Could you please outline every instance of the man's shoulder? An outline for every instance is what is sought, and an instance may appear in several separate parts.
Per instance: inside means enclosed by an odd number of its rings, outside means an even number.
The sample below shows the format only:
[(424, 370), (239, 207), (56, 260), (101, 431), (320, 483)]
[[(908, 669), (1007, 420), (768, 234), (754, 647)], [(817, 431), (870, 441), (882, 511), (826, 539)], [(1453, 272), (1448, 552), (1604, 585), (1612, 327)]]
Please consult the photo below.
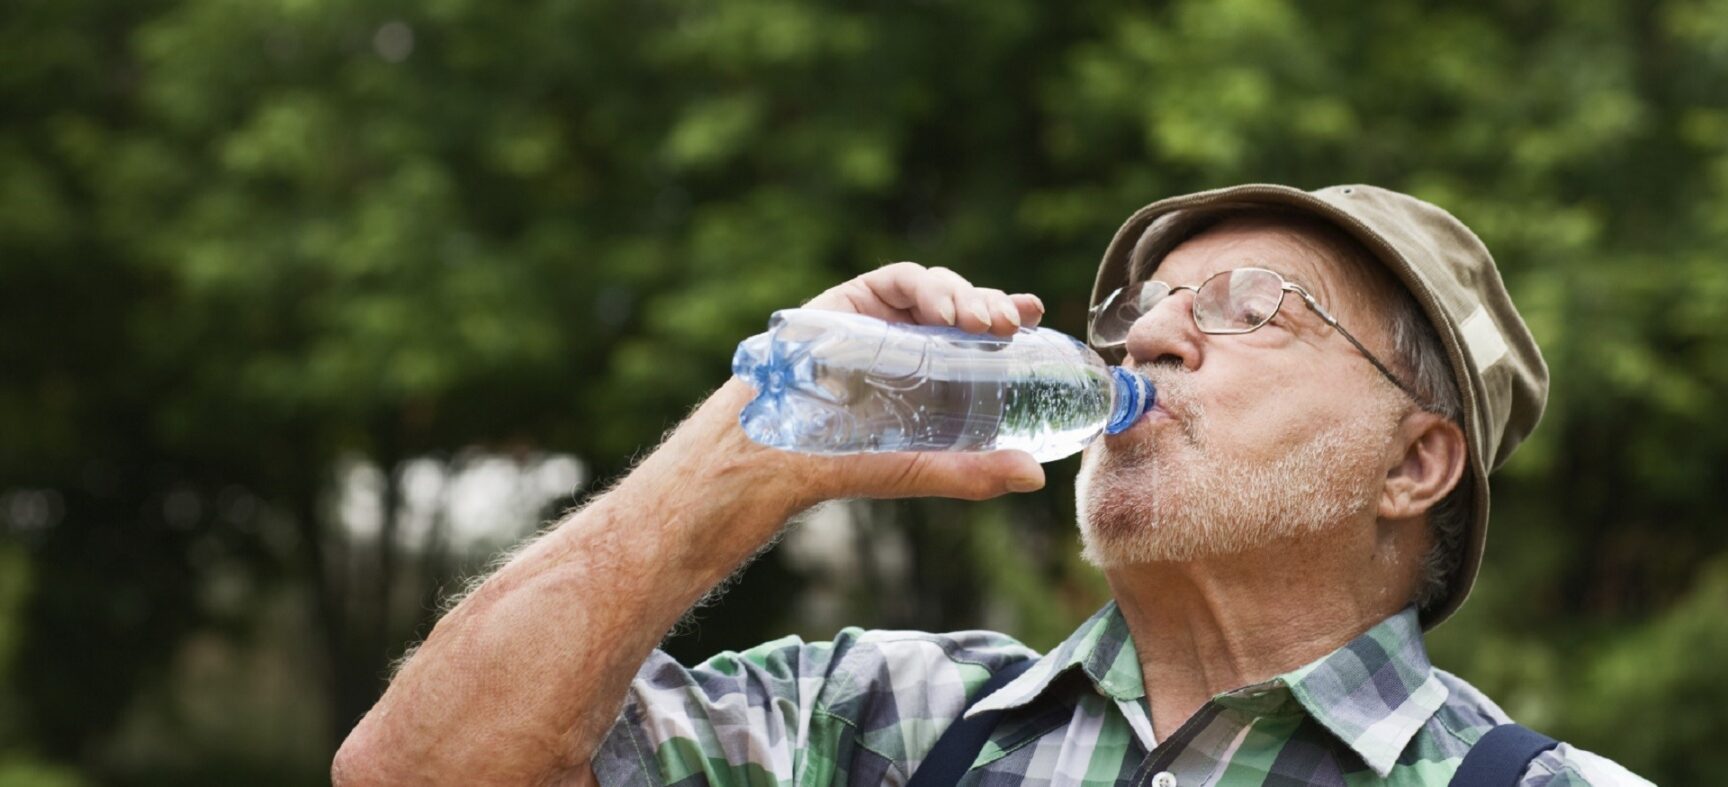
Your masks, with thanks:
[(847, 627), (838, 632), (831, 642), (804, 644), (794, 638), (781, 640), (782, 646), (827, 648), (832, 652), (831, 675), (842, 679), (841, 683), (855, 692), (867, 693), (936, 680), (981, 683), (990, 675), (1011, 664), (1039, 656), (1036, 652), (1012, 636), (989, 630), (968, 630), (945, 632)]
[(965, 709), (969, 696), (999, 670), (1037, 655), (1013, 637), (991, 631), (928, 632), (842, 628), (832, 639), (813, 642), (791, 635), (739, 651), (725, 651), (690, 667), (655, 649), (637, 673), (620, 714), (594, 763), (602, 783), (635, 783), (636, 774), (658, 773), (666, 784), (703, 773), (715, 784), (731, 783), (721, 776), (740, 769), (766, 774), (767, 783), (790, 783), (800, 767), (814, 768), (813, 783), (828, 783), (842, 770), (853, 783), (882, 783), (888, 770), (902, 769)]
[(1509, 715), (1495, 702), (1477, 687), (1460, 677), (1436, 666), (1433, 670), (1434, 675), (1447, 690), (1447, 699), (1436, 714), (1436, 721), (1443, 725), (1444, 732), (1468, 747), (1492, 728), (1512, 721)]
[(814, 688), (819, 706), (833, 706), (886, 693), (914, 691), (933, 682), (954, 687), (962, 693), (1007, 666), (1039, 655), (1014, 637), (994, 631), (970, 630), (940, 633), (921, 631), (846, 627), (827, 640), (808, 641), (795, 635), (772, 640), (741, 651), (724, 651), (688, 668), (661, 651), (655, 651), (636, 676), (641, 686), (671, 688), (692, 683), (713, 687), (711, 694), (740, 691), (747, 682), (802, 693)]
[(845, 627), (828, 640), (811, 641), (792, 635), (769, 641), (740, 652), (725, 651), (707, 660), (704, 665), (717, 665), (739, 660), (761, 663), (793, 656), (852, 667), (879, 662), (889, 666), (914, 668), (933, 662), (969, 663), (992, 669), (1038, 654), (1013, 636), (989, 630), (968, 630), (938, 633), (926, 631)]
[(976, 664), (993, 670), (1001, 665), (1037, 656), (1036, 652), (1014, 637), (1004, 633), (987, 630), (965, 630), (941, 633), (910, 630), (848, 628), (841, 634), (855, 639), (855, 649), (880, 654), (885, 658), (918, 658), (917, 654), (960, 663)]
[[(1441, 740), (1432, 744), (1453, 750), (1459, 758), (1491, 729), (1513, 721), (1505, 711), (1482, 691), (1456, 675), (1436, 668), (1435, 675), (1448, 688), (1448, 699), (1431, 721), (1430, 728)], [(1519, 784), (1527, 787), (1599, 787), (1644, 786), (1652, 784), (1609, 759), (1563, 741), (1558, 746), (1540, 755), (1531, 762)]]
[(999, 632), (980, 630), (945, 632), (846, 628), (834, 640), (836, 658), (819, 704), (836, 717), (863, 722), (890, 709), (896, 717), (911, 713), (927, 719), (946, 719), (959, 714), (973, 692), (999, 670), (1039, 655), (1015, 638)]
[(1545, 753), (1532, 762), (1522, 781), (1523, 785), (1531, 787), (1567, 787), (1587, 785), (1591, 787), (1648, 787), (1652, 784), (1611, 760), (1586, 750), (1561, 742), (1556, 748)]

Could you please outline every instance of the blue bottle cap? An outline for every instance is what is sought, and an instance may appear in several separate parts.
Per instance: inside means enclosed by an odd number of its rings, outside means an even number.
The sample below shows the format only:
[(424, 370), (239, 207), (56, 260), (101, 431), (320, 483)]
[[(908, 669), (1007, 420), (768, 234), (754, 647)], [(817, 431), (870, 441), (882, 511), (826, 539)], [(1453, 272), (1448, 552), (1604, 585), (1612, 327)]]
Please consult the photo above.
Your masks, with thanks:
[(1156, 402), (1156, 389), (1147, 377), (1119, 366), (1112, 366), (1109, 371), (1115, 384), (1114, 406), (1111, 419), (1104, 429), (1106, 433), (1112, 435), (1118, 434), (1130, 428)]

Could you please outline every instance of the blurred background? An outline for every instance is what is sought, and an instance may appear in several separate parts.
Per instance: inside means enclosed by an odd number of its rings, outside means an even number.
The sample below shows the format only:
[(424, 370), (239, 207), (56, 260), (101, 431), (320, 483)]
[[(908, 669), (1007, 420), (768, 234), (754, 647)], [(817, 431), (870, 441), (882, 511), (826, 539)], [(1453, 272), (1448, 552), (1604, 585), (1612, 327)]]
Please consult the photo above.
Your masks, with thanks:
[[(1445, 205), (1485, 237), (1554, 372), (1546, 421), (1498, 477), (1487, 563), (1471, 604), (1430, 638), (1436, 662), (1481, 686), (1524, 722), (1671, 784), (1711, 782), (1728, 728), (1728, 419), (1719, 411), (1728, 387), (1728, 1), (1695, 0), (1460, 3), (1261, 0), (947, 0), (808, 2), (785, 0), (349, 0), (8, 0), (0, 11), (0, 785), (320, 784), (335, 746), (380, 692), (393, 661), (427, 632), (441, 600), (508, 546), (613, 481), (726, 376), (735, 342), (834, 283), (895, 259), (949, 266), (981, 284), (1042, 295), (1051, 327), (1078, 334), (1096, 261), (1122, 218), (1156, 197), (1245, 181), (1385, 184)], [(1052, 465), (1048, 490), (977, 505), (940, 500), (834, 504), (817, 510), (666, 644), (687, 660), (789, 633), (825, 640), (840, 626), (1003, 629), (1047, 649), (1107, 598), (1100, 578), (1075, 558), (1071, 459)]]

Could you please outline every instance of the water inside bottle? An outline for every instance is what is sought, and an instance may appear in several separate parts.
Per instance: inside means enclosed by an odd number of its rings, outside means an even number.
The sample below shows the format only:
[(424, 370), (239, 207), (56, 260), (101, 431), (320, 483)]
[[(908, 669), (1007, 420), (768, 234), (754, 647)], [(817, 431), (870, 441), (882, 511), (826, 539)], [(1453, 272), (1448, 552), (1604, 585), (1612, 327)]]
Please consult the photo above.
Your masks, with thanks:
[(968, 333), (957, 329), (921, 326), (910, 329), (853, 314), (778, 312), (769, 332), (743, 341), (734, 359), (734, 372), (755, 384), (759, 395), (741, 413), (742, 428), (756, 442), (791, 450), (828, 454), (888, 451), (1024, 450), (1043, 463), (1074, 454), (1107, 428), (1136, 419), (1151, 389), (1142, 387), (1122, 401), (1116, 374), (1075, 339), (1047, 329), (1030, 329), (1010, 338)]
[[(921, 361), (909, 358), (867, 370), (818, 362), (810, 367), (811, 382), (827, 394), (825, 402), (807, 402), (804, 428), (789, 431), (812, 436), (818, 448), (831, 451), (910, 451), (1015, 449), (1027, 451), (1041, 462), (1072, 455), (1099, 432), (1111, 413), (1111, 382), (1107, 371), (1052, 363), (1003, 379), (999, 370), (970, 370), (953, 363), (939, 374), (931, 374)], [(902, 374), (882, 375), (885, 366), (897, 368)], [(812, 445), (785, 446), (810, 450)]]

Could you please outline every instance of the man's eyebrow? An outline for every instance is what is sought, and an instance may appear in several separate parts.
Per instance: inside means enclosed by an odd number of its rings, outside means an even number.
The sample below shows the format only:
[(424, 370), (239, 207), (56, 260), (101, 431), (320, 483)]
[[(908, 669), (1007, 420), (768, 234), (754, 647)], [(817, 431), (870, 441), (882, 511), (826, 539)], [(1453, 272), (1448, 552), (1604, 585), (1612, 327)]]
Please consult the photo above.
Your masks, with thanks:
[[(1312, 295), (1320, 305), (1329, 311), (1335, 310), (1333, 294), (1323, 279), (1317, 280), (1320, 286), (1314, 286), (1308, 278), (1291, 272), (1288, 266), (1280, 264), (1281, 260), (1276, 261), (1245, 256), (1237, 267), (1258, 267), (1278, 273), (1286, 282), (1300, 287)], [(1302, 311), (1307, 314), (1308, 309), (1304, 307)], [(1284, 314), (1281, 308), (1280, 315)]]
[(1235, 268), (1251, 267), (1273, 271), (1283, 278), (1286, 282), (1300, 286), (1312, 293), (1318, 294), (1318, 290), (1310, 285), (1305, 278), (1291, 272), (1288, 266), (1281, 264), (1283, 258), (1272, 260), (1259, 257), (1242, 257), (1235, 266)]

